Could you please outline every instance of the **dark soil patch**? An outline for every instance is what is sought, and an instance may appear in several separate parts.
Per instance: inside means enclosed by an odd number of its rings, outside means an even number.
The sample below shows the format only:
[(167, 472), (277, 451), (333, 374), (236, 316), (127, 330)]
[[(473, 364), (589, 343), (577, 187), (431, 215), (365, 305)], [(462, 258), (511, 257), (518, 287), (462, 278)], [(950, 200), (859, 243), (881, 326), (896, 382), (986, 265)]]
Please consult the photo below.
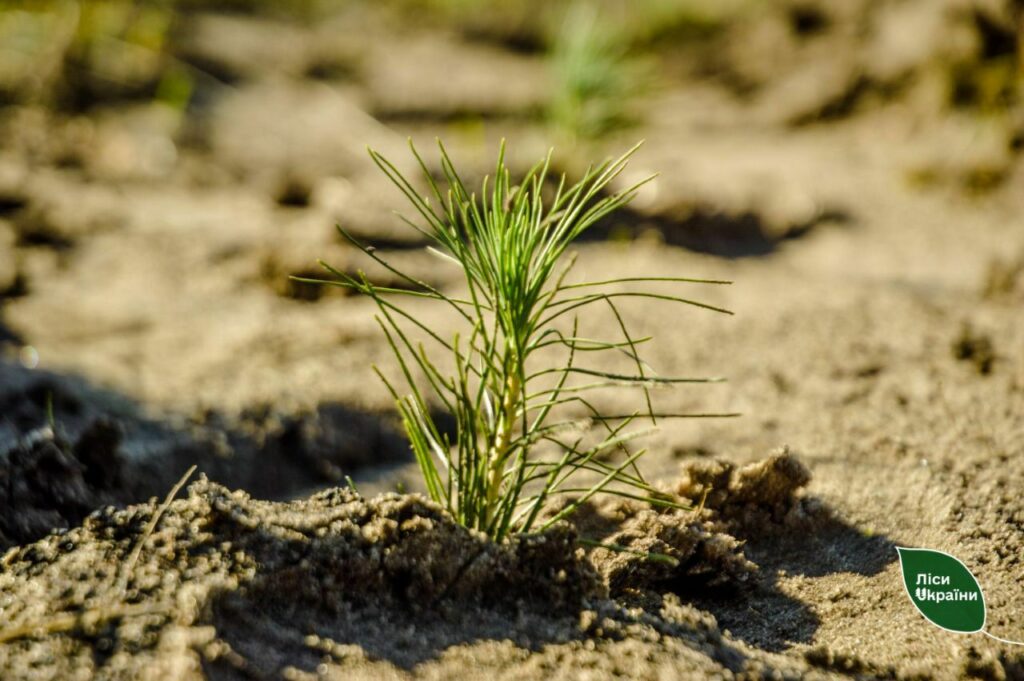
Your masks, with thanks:
[(312, 410), (285, 415), (267, 407), (230, 418), (210, 412), (173, 427), (145, 417), (123, 397), (102, 392), (67, 377), (0, 365), (0, 475), (0, 549), (34, 541), (52, 530), (72, 528), (93, 511), (108, 504), (123, 505), (163, 494), (190, 465), (262, 498), (283, 499), (313, 488), (336, 484), (358, 469), (408, 459), (407, 442), (388, 418), (325, 402)]
[(968, 323), (962, 325), (959, 335), (952, 344), (952, 354), (958, 360), (972, 364), (976, 371), (983, 376), (991, 373), (997, 358), (993, 342), (989, 335), (975, 330)]
[(804, 236), (823, 223), (847, 223), (852, 219), (846, 212), (839, 210), (824, 211), (807, 222), (789, 225), (782, 229), (770, 227), (759, 213), (748, 211), (732, 214), (705, 207), (699, 207), (682, 215), (647, 215), (631, 209), (627, 206), (592, 228), (584, 235), (586, 239), (634, 239), (648, 231), (655, 231), (666, 244), (681, 247), (692, 251), (730, 258), (765, 256), (772, 253), (784, 243)]

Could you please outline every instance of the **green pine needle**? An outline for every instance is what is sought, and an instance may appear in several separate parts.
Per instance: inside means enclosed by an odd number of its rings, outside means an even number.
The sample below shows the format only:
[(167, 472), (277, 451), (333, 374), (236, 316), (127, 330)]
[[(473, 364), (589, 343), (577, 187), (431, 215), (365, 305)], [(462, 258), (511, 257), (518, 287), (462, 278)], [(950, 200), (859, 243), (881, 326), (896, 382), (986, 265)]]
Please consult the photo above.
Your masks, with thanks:
[[(430, 193), (424, 197), (387, 159), (370, 149), (371, 158), (408, 199), (421, 220), (409, 223), (431, 241), (430, 249), (463, 271), (467, 293), (459, 299), (392, 267), (372, 249), (338, 228), (351, 243), (413, 288), (378, 287), (360, 272), (353, 276), (321, 262), (334, 279), (321, 281), (369, 295), (379, 307), (377, 320), (400, 368), (405, 388), (399, 389), (374, 367), (394, 398), (429, 496), (446, 507), (457, 521), (501, 541), (510, 534), (541, 530), (566, 517), (598, 493), (614, 494), (673, 509), (682, 504), (649, 486), (635, 464), (645, 451), (630, 452), (629, 443), (648, 432), (630, 428), (639, 419), (733, 416), (729, 414), (661, 414), (652, 407), (649, 389), (667, 384), (716, 381), (721, 379), (659, 377), (642, 359), (637, 350), (651, 339), (630, 334), (615, 301), (641, 297), (732, 314), (724, 309), (682, 297), (639, 290), (605, 292), (601, 287), (654, 282), (681, 284), (728, 284), (724, 281), (663, 277), (634, 277), (582, 283), (564, 283), (575, 261), (565, 251), (587, 229), (632, 199), (644, 181), (617, 192), (608, 191), (610, 183), (622, 173), (636, 146), (620, 157), (590, 168), (580, 181), (568, 187), (565, 177), (550, 178), (551, 153), (514, 184), (501, 146), (494, 175), (483, 180), (479, 195), (468, 190), (443, 146), (439, 143), (443, 183), (437, 182), (410, 141)], [(402, 296), (433, 300), (452, 308), (463, 324), (462, 331), (447, 341), (395, 301)], [(603, 415), (584, 394), (608, 386), (633, 386), (644, 392), (646, 410), (623, 415)], [(578, 337), (579, 317), (597, 303), (613, 313), (621, 339), (594, 339)], [(592, 357), (603, 352), (626, 355), (636, 372), (618, 373), (577, 365), (578, 354)], [(456, 424), (453, 442), (436, 423), (429, 405), (441, 405)], [(549, 518), (542, 511), (555, 494), (575, 494), (574, 500)], [(560, 347), (566, 351), (565, 362), (556, 366), (542, 363), (538, 350)], [(583, 419), (555, 420), (555, 409), (576, 407), (587, 413)], [(558, 446), (560, 457), (546, 462), (535, 457), (535, 446)], [(440, 370), (434, 352), (446, 353), (455, 367), (449, 374)], [(598, 479), (587, 487), (573, 482), (581, 472)], [(588, 429), (604, 431), (596, 443), (584, 444)], [(416, 342), (410, 331), (425, 334), (433, 349)], [(608, 464), (608, 453), (622, 452), (622, 463)], [(542, 195), (550, 183), (557, 187), (549, 201)]]

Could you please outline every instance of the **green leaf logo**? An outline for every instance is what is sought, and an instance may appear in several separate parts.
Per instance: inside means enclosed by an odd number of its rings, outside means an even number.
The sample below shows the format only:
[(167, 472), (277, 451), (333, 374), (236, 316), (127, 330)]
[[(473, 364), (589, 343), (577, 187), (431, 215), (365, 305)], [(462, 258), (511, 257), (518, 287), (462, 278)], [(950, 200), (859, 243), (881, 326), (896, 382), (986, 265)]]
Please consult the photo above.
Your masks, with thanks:
[(904, 582), (908, 595), (915, 606), (924, 617), (941, 628), (958, 633), (975, 633), (983, 630), (986, 619), (986, 609), (983, 594), (979, 583), (963, 563), (949, 554), (934, 550), (897, 547)]

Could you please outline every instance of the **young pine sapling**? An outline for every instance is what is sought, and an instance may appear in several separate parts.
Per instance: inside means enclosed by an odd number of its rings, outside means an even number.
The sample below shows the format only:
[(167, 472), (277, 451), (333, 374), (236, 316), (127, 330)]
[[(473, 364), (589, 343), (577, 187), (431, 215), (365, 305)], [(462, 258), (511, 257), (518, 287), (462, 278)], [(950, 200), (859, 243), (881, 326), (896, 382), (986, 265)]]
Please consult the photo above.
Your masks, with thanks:
[[(659, 377), (651, 372), (637, 350), (651, 338), (631, 335), (617, 306), (625, 298), (647, 298), (728, 313), (725, 309), (686, 298), (652, 291), (617, 289), (646, 283), (721, 284), (725, 281), (668, 277), (632, 277), (569, 284), (574, 261), (565, 250), (588, 229), (631, 200), (646, 180), (617, 192), (608, 189), (621, 174), (637, 146), (620, 157), (590, 168), (578, 182), (569, 186), (564, 176), (551, 178), (551, 153), (514, 184), (506, 162), (503, 142), (493, 178), (484, 178), (479, 195), (470, 192), (440, 143), (441, 182), (437, 181), (413, 146), (429, 195), (424, 197), (392, 163), (371, 149), (372, 159), (409, 200), (421, 221), (405, 221), (429, 240), (431, 252), (462, 273), (466, 291), (460, 295), (443, 291), (390, 265), (377, 252), (338, 227), (352, 244), (405, 283), (401, 288), (376, 285), (362, 271), (352, 275), (320, 262), (335, 279), (318, 281), (355, 290), (372, 298), (379, 310), (378, 321), (406, 382), (402, 390), (375, 368), (394, 398), (429, 496), (446, 508), (458, 522), (500, 541), (511, 534), (542, 530), (567, 516), (596, 494), (609, 493), (674, 508), (681, 505), (646, 482), (636, 462), (646, 450), (629, 451), (627, 443), (645, 433), (631, 426), (640, 419), (719, 416), (726, 414), (659, 414), (652, 408), (649, 389), (657, 385), (710, 382), (717, 379)], [(594, 389), (625, 385), (642, 389), (646, 408), (625, 414), (602, 414), (587, 396)], [(398, 302), (402, 297), (448, 305), (462, 326), (461, 331), (446, 339)], [(603, 305), (615, 321), (621, 340), (579, 338), (579, 315)], [(579, 364), (580, 356), (622, 353), (636, 370), (619, 374)], [(586, 422), (600, 427), (596, 443), (582, 436), (580, 419), (564, 419), (557, 415), (574, 407), (586, 413)], [(443, 410), (454, 420), (454, 440), (440, 427), (431, 408)], [(541, 364), (546, 347), (564, 350), (564, 364)], [(558, 512), (542, 512), (555, 494), (572, 494)], [(453, 370), (443, 371), (436, 352), (446, 353)], [(555, 446), (556, 456), (537, 456), (540, 445)], [(622, 461), (611, 462), (609, 452), (622, 450)], [(577, 483), (585, 472), (591, 482)]]

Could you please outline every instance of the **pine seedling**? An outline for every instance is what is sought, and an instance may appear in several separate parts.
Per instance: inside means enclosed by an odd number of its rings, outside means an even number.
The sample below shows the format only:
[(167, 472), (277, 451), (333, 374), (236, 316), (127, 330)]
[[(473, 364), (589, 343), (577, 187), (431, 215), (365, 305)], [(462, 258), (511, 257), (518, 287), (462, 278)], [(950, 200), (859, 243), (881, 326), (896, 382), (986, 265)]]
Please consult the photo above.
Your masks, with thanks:
[[(672, 294), (618, 288), (656, 282), (675, 284), (724, 284), (729, 282), (671, 277), (636, 277), (569, 284), (574, 259), (565, 252), (587, 229), (632, 199), (643, 182), (612, 193), (609, 184), (621, 175), (636, 147), (620, 157), (590, 168), (580, 181), (570, 186), (564, 177), (551, 178), (551, 153), (513, 184), (502, 143), (493, 177), (484, 178), (479, 195), (469, 191), (440, 141), (441, 181), (435, 180), (418, 151), (409, 144), (426, 180), (426, 197), (389, 161), (371, 149), (371, 158), (411, 203), (420, 221), (405, 221), (430, 241), (430, 249), (448, 266), (460, 268), (466, 291), (456, 297), (390, 265), (374, 250), (338, 227), (350, 242), (405, 283), (402, 288), (379, 286), (361, 272), (352, 275), (320, 262), (335, 279), (311, 280), (348, 288), (371, 297), (378, 307), (377, 320), (405, 381), (401, 389), (374, 366), (394, 398), (429, 496), (447, 509), (458, 522), (500, 541), (513, 533), (540, 531), (569, 515), (597, 494), (614, 494), (663, 506), (680, 507), (679, 503), (648, 484), (636, 463), (646, 450), (630, 451), (627, 444), (646, 432), (636, 427), (644, 419), (722, 416), (726, 414), (659, 414), (652, 408), (649, 390), (656, 386), (717, 380), (653, 376), (638, 349), (651, 338), (631, 335), (617, 306), (625, 299), (644, 298), (729, 313), (721, 308)], [(589, 391), (612, 386), (642, 389), (646, 408), (624, 414), (602, 414), (588, 397)], [(461, 324), (461, 331), (446, 339), (398, 301), (409, 298), (448, 306)], [(604, 306), (615, 319), (619, 341), (579, 337), (579, 318), (595, 306)], [(608, 353), (624, 354), (635, 371), (616, 374), (578, 360)], [(432, 409), (446, 411), (456, 425), (452, 437), (441, 428)], [(557, 512), (544, 512), (549, 501), (563, 493), (568, 500)], [(586, 415), (582, 421), (559, 415), (574, 408)], [(539, 447), (555, 448), (555, 456), (538, 456)], [(565, 361), (552, 366), (549, 353), (558, 352)], [(585, 438), (586, 429), (600, 434)]]

